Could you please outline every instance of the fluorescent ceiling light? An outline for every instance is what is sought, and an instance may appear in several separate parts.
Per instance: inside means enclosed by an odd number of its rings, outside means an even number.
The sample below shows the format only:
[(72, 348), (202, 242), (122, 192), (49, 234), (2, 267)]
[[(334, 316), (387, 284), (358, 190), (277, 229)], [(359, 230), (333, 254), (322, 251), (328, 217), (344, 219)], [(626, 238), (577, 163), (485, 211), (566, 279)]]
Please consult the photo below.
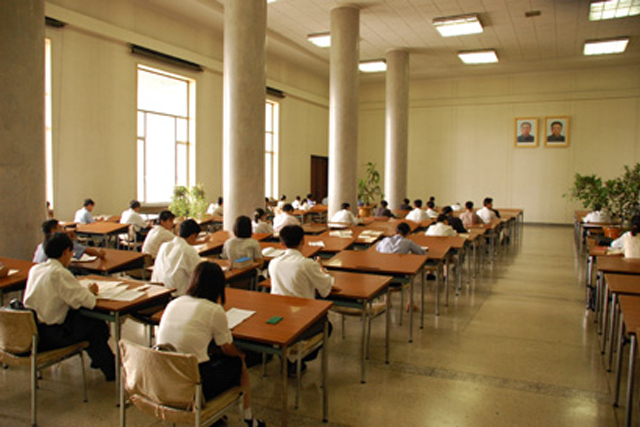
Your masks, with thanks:
[(359, 70), (366, 73), (384, 72), (387, 68), (385, 60), (374, 60), (372, 61), (364, 61), (359, 63)]
[(609, 0), (605, 1), (599, 1), (591, 3), (590, 6), (589, 20), (593, 21), (627, 17), (630, 16), (640, 15), (640, 0)]
[(326, 47), (330, 47), (331, 43), (331, 37), (329, 32), (325, 32), (327, 33), (320, 33), (310, 34), (307, 36), (307, 40), (319, 47), (326, 48)]
[(481, 33), (483, 32), (483, 28), (476, 14), (469, 15), (464, 15), (440, 18), (433, 19), (433, 24), (443, 37), (447, 37), (464, 35)]
[(586, 41), (584, 45), (583, 54), (586, 55), (599, 55), (620, 53), (624, 52), (626, 48), (630, 38), (619, 38), (621, 39), (597, 40)]
[(498, 62), (498, 58), (495, 50), (485, 50), (483, 51), (473, 51), (459, 52), (458, 55), (461, 60), (466, 64), (477, 64), (494, 63)]

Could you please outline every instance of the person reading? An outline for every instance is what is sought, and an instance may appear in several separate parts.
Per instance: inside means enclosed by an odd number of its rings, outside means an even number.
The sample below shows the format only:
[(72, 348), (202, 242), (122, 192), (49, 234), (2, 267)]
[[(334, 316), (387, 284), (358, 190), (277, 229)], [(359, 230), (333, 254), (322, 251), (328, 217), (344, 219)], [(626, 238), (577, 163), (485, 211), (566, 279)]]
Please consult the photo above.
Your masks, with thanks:
[(76, 211), (74, 218), (74, 222), (82, 224), (88, 224), (92, 223), (96, 221), (92, 215), (92, 211), (94, 210), (95, 204), (93, 200), (89, 198), (84, 200), (82, 208)]
[(611, 247), (618, 249), (622, 249), (625, 258), (640, 258), (640, 215), (635, 215), (631, 220), (630, 230), (611, 243)]
[(484, 224), (488, 224), (495, 220), (499, 219), (499, 215), (496, 210), (493, 209), (493, 199), (487, 196), (483, 201), (483, 208), (479, 209), (476, 213), (480, 217)]
[(407, 220), (418, 223), (429, 220), (429, 216), (427, 214), (422, 208), (422, 200), (417, 198), (414, 202), (414, 209), (409, 212), (405, 218)]
[(142, 252), (151, 255), (151, 257), (156, 258), (161, 245), (172, 240), (176, 237), (173, 231), (174, 229), (174, 225), (175, 215), (168, 210), (165, 210), (160, 213), (157, 220), (158, 224), (153, 227), (147, 234), (142, 247)]
[(274, 230), (273, 226), (266, 220), (267, 215), (264, 209), (258, 207), (254, 212), (254, 217), (252, 225), (252, 229), (253, 233), (266, 233), (273, 234)]
[(232, 262), (244, 258), (248, 258), (252, 261), (262, 261), (263, 258), (260, 245), (258, 241), (252, 238), (252, 227), (250, 218), (246, 216), (240, 216), (236, 218), (233, 230), (234, 236), (225, 242), (222, 251), (221, 258), (230, 260)]
[(468, 229), (475, 225), (479, 225), (483, 224), (482, 219), (475, 213), (474, 208), (474, 203), (471, 201), (467, 201), (465, 204), (466, 211), (459, 215), (465, 229)]
[(402, 203), (399, 208), (401, 210), (409, 210), (409, 212), (412, 208), (410, 203), (410, 199), (406, 198), (404, 198)]
[(410, 232), (410, 228), (408, 224), (401, 222), (396, 226), (396, 234), (393, 236), (387, 237), (377, 243), (376, 250), (381, 253), (404, 254), (416, 254), (423, 255), (427, 252), (419, 246), (413, 241), (407, 238)]
[(120, 224), (130, 224), (132, 227), (134, 232), (138, 233), (143, 231), (149, 228), (149, 223), (143, 219), (140, 213), (141, 206), (140, 202), (136, 200), (132, 200), (129, 205), (129, 209), (123, 212), (120, 219)]
[(448, 220), (446, 214), (440, 214), (437, 218), (436, 223), (431, 225), (427, 230), (425, 235), (430, 236), (457, 236), (457, 232), (448, 224)]
[(358, 221), (356, 217), (350, 210), (350, 204), (345, 202), (341, 204), (341, 210), (335, 213), (331, 218), (329, 222), (332, 223), (337, 223), (346, 224), (350, 226), (357, 225)]
[(283, 227), (290, 225), (300, 225), (300, 221), (296, 217), (292, 215), (294, 209), (292, 205), (287, 203), (283, 208), (283, 212), (275, 217), (274, 218), (274, 228), (273, 226), (275, 232), (279, 232)]
[(378, 206), (374, 212), (374, 216), (377, 217), (386, 217), (393, 218), (394, 216), (390, 209), (388, 209), (388, 202), (384, 200), (381, 200), (379, 208)]
[(448, 225), (452, 227), (457, 233), (467, 233), (467, 231), (463, 224), (461, 219), (454, 216), (453, 212), (453, 208), (450, 206), (446, 206), (442, 208), (442, 214), (446, 215)]
[(582, 222), (587, 223), (612, 223), (611, 218), (607, 212), (602, 210), (602, 205), (598, 203), (595, 203), (593, 211), (590, 212), (583, 218)]
[[(42, 223), (42, 229), (44, 237), (43, 242), (38, 245), (34, 254), (32, 261), (36, 263), (41, 263), (46, 262), (48, 258), (45, 252), (44, 247), (46, 242), (53, 234), (57, 233), (64, 232), (63, 228), (56, 219), (50, 219)], [(74, 232), (70, 230), (67, 234), (73, 242), (73, 259), (79, 260), (85, 253), (91, 256), (96, 256), (99, 258), (104, 259), (107, 253), (102, 249), (84, 246), (76, 241)]]
[(432, 219), (437, 218), (439, 214), (436, 210), (435, 199), (434, 200), (430, 200), (427, 202), (427, 206), (426, 213), (430, 219)]

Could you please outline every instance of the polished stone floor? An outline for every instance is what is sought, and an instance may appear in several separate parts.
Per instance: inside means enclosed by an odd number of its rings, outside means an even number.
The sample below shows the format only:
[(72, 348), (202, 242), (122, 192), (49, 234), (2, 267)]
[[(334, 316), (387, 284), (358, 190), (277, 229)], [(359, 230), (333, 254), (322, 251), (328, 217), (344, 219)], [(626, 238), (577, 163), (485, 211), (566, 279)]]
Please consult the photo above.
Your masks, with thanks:
[[(487, 266), (456, 298), (452, 293), (449, 307), (441, 307), (441, 316), (434, 317), (433, 281), (429, 283), (425, 329), (415, 329), (414, 343), (408, 343), (406, 324), (399, 326), (397, 320), (399, 300), (395, 300), (392, 316), (390, 365), (384, 363), (384, 317), (374, 321), (370, 359), (367, 364), (367, 383), (360, 384), (358, 350), (361, 322), (355, 318), (346, 319), (346, 339), (341, 339), (339, 318), (332, 318), (335, 328), (329, 347), (329, 426), (615, 426), (623, 423), (623, 408), (614, 410), (611, 404), (613, 377), (603, 369), (592, 320), (584, 310), (583, 261), (577, 257), (571, 227), (525, 225), (521, 239), (499, 255), (493, 267)], [(89, 403), (82, 403), (78, 362), (74, 360), (45, 372), (39, 393), (39, 425), (44, 426), (112, 426), (118, 423), (113, 384), (107, 384), (96, 371), (89, 372)], [(29, 403), (28, 371), (19, 369), (0, 371), (0, 426), (28, 425)], [(321, 426), (322, 415), (319, 362), (310, 362), (308, 371), (303, 377), (300, 408), (293, 409), (293, 380), (289, 389), (290, 426)], [(258, 367), (251, 370), (255, 413), (272, 425), (279, 425), (280, 401), (276, 379), (277, 363), (270, 362), (266, 378)], [(135, 409), (129, 409), (128, 426), (163, 425)], [(144, 332), (136, 323), (128, 321), (123, 336), (144, 343)], [(235, 411), (228, 425), (241, 425)]]

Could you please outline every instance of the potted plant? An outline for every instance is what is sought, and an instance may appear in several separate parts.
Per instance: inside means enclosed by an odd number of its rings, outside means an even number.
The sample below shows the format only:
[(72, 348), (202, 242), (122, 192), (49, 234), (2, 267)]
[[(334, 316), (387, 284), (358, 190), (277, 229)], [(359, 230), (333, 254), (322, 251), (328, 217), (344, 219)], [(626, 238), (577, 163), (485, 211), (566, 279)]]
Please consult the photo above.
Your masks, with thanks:
[(207, 203), (205, 199), (205, 192), (202, 184), (198, 184), (190, 188), (183, 186), (175, 186), (173, 194), (172, 201), (168, 209), (180, 220), (191, 218), (201, 219), (207, 208)]
[(204, 188), (202, 184), (197, 184), (189, 189), (189, 212), (190, 216), (201, 220), (207, 209), (208, 205), (205, 199), (205, 193)]
[(358, 180), (358, 190), (359, 212), (359, 217), (367, 217), (371, 215), (371, 211), (375, 206), (376, 197), (382, 197), (383, 194), (380, 185), (380, 173), (377, 171), (375, 163), (369, 162), (366, 165), (365, 177)]
[(188, 188), (184, 186), (175, 186), (173, 193), (172, 201), (168, 209), (179, 219), (187, 217), (189, 213), (189, 209)]

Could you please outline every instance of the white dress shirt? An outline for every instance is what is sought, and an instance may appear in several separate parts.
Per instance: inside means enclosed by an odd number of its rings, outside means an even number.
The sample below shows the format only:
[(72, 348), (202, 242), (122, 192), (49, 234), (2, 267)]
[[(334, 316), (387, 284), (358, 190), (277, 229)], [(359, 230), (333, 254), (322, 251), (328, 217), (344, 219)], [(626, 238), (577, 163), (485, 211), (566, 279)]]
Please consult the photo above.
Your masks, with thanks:
[(314, 299), (316, 291), (324, 298), (330, 293), (334, 280), (333, 276), (324, 272), (320, 264), (313, 260), (305, 257), (296, 249), (286, 249), (284, 254), (272, 260), (269, 265), (269, 274), (271, 278), (271, 293), (279, 295), (294, 296), (311, 299)]
[(413, 210), (409, 212), (405, 218), (405, 219), (416, 223), (421, 223), (422, 221), (426, 221), (430, 218), (429, 217), (425, 211), (420, 208), (414, 208)]
[(139, 213), (134, 210), (130, 208), (122, 213), (120, 221), (121, 224), (131, 224), (136, 232), (138, 232), (143, 229), (147, 227), (147, 223), (146, 222)]
[(437, 222), (436, 224), (432, 224), (426, 231), (425, 235), (430, 236), (457, 236), (457, 233), (452, 227), (441, 222)]
[(640, 234), (636, 234), (636, 236), (631, 235), (631, 232), (626, 232), (623, 240), (624, 242), (623, 249), (624, 247), (624, 258), (640, 258)]
[(376, 246), (376, 250), (381, 253), (398, 254), (408, 254), (410, 253), (423, 255), (427, 252), (419, 246), (415, 242), (400, 235), (396, 234), (395, 236), (387, 237), (381, 241)]
[(335, 213), (331, 218), (329, 222), (334, 223), (345, 223), (353, 225), (357, 225), (358, 222), (356, 217), (350, 210), (344, 209)]
[(181, 353), (194, 354), (201, 363), (209, 360), (208, 349), (209, 343), (213, 340), (216, 345), (220, 346), (232, 343), (233, 339), (228, 326), (228, 321), (223, 307), (206, 299), (184, 295), (170, 302), (167, 306), (161, 319), (156, 342), (163, 344), (170, 343)]
[(93, 309), (96, 303), (96, 297), (86, 288), (82, 286), (69, 270), (64, 267), (57, 259), (50, 259), (43, 263), (33, 266), (29, 272), (26, 288), (23, 300), (25, 306), (36, 311), (39, 322), (49, 325), (62, 324), (65, 319), (70, 308), (75, 310), (81, 307)]
[(190, 275), (201, 260), (195, 248), (187, 243), (182, 237), (177, 236), (171, 241), (163, 244), (160, 248), (153, 267), (152, 281), (163, 283), (166, 288), (176, 288), (174, 295), (184, 295), (188, 287)]
[(150, 255), (154, 258), (157, 256), (160, 246), (164, 243), (169, 242), (176, 237), (173, 233), (161, 225), (156, 225), (150, 230), (145, 239), (142, 248), (142, 252), (146, 253)]
[(225, 241), (222, 251), (221, 258), (233, 261), (243, 258), (250, 258), (253, 262), (257, 259), (262, 259), (261, 247), (257, 240), (250, 238), (243, 238), (233, 237)]
[(585, 223), (610, 223), (612, 222), (610, 217), (606, 212), (602, 211), (592, 211), (587, 214), (583, 219), (584, 224)]
[(284, 227), (290, 225), (300, 225), (300, 221), (296, 217), (285, 212), (284, 212), (274, 217), (274, 231), (278, 232)]
[(87, 224), (95, 222), (95, 221), (91, 213), (85, 208), (87, 207), (83, 207), (77, 211), (76, 212), (74, 218), (74, 222), (77, 223)]
[(207, 210), (207, 214), (213, 215), (216, 216), (223, 216), (223, 214), (224, 210), (222, 205), (211, 203), (213, 204), (210, 204)]
[(493, 220), (497, 220), (498, 218), (494, 211), (485, 206), (484, 206), (476, 212), (477, 214), (482, 220), (485, 224), (491, 223)]
[(429, 208), (427, 208), (426, 211), (427, 216), (431, 219), (434, 219), (438, 217), (439, 215), (439, 214), (436, 210)]
[(270, 223), (262, 221), (257, 221), (259, 222), (252, 222), (252, 232), (255, 233), (271, 233), (275, 232), (273, 227)]
[(298, 200), (295, 200), (291, 203), (294, 210), (300, 209), (302, 202)]

